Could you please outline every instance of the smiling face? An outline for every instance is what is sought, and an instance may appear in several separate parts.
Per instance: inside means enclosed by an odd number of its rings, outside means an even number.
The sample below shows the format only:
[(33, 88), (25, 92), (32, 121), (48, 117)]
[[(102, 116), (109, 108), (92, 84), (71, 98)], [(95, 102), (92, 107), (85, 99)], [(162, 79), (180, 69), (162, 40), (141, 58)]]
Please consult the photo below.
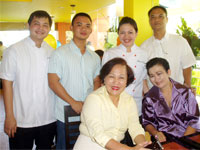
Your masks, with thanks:
[(164, 11), (160, 8), (157, 8), (153, 10), (152, 11), (150, 14), (149, 18), (149, 22), (151, 26), (154, 31), (165, 30), (166, 30), (166, 25), (168, 21), (168, 19)]
[(40, 42), (42, 42), (44, 39), (48, 34), (50, 30), (50, 26), (48, 18), (43, 17), (37, 18), (39, 17), (34, 17), (32, 21), (29, 26), (30, 34), (31, 39), (37, 43)]
[(161, 89), (163, 89), (167, 86), (168, 86), (170, 82), (169, 78), (171, 74), (170, 68), (166, 73), (166, 71), (163, 66), (159, 65), (154, 65), (154, 66), (150, 68), (148, 72), (149, 74), (149, 78), (152, 84), (156, 86)]
[(85, 40), (85, 42), (91, 33), (92, 31), (92, 24), (88, 17), (84, 16), (78, 16), (74, 21), (73, 25), (71, 26), (71, 30), (73, 33), (73, 38), (76, 42), (77, 39), (78, 41), (81, 40)]
[(134, 42), (137, 36), (137, 33), (134, 28), (131, 24), (127, 23), (128, 24), (124, 24), (120, 26), (119, 31), (119, 38), (122, 44), (127, 48), (131, 48), (134, 44)]
[(124, 65), (119, 64), (115, 65), (107, 76), (105, 77), (104, 82), (106, 88), (108, 93), (109, 93), (110, 98), (113, 99), (119, 98), (120, 94), (123, 92), (126, 87), (127, 83), (127, 73), (126, 66)]

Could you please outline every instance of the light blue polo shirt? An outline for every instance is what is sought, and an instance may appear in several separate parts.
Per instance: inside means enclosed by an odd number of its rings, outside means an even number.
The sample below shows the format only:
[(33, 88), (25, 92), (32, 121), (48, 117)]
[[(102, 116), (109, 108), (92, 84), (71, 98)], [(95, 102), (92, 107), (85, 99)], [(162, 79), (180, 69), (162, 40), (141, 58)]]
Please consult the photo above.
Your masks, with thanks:
[[(86, 52), (82, 55), (79, 48), (78, 48), (72, 40), (70, 43), (60, 47), (54, 51), (50, 59), (48, 73), (55, 73), (59, 76), (60, 80), (60, 82), (66, 90), (70, 96), (76, 100), (80, 101), (84, 101), (88, 94), (92, 92), (93, 90), (93, 80), (99, 73), (101, 67), (100, 60), (99, 56), (94, 52), (86, 48)], [(55, 106), (56, 118), (61, 121), (64, 122), (64, 106), (69, 104), (56, 95), (55, 96), (55, 100), (56, 104)]]

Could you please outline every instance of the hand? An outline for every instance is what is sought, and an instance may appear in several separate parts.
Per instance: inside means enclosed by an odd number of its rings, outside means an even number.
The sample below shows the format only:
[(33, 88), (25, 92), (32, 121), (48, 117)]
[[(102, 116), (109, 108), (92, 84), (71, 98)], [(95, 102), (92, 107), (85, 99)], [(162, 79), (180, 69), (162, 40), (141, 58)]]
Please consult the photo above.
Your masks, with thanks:
[(74, 101), (71, 105), (72, 108), (76, 113), (80, 114), (82, 110), (83, 102), (79, 101)]
[(14, 135), (16, 132), (17, 127), (17, 123), (14, 117), (7, 118), (6, 116), (4, 127), (4, 130), (7, 135), (11, 138), (12, 137), (14, 137)]
[(165, 142), (166, 141), (166, 137), (165, 136), (162, 132), (157, 132), (157, 134), (156, 134), (159, 141), (161, 142)]
[(192, 93), (196, 96), (196, 88), (191, 88)]

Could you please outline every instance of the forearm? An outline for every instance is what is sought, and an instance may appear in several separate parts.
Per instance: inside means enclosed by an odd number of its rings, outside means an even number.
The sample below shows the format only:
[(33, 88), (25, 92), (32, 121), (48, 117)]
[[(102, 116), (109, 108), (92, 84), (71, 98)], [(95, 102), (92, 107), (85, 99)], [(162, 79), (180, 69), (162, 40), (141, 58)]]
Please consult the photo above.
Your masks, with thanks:
[(196, 129), (195, 129), (190, 126), (188, 126), (184, 134), (184, 136), (186, 136), (192, 134), (196, 132)]
[(150, 124), (146, 126), (145, 129), (147, 131), (153, 136), (155, 136), (159, 131), (154, 127)]
[(70, 96), (62, 85), (59, 81), (59, 78), (58, 80), (57, 75), (53, 74), (48, 74), (49, 86), (55, 94), (63, 100), (71, 105), (72, 105), (72, 104), (75, 100)]
[(185, 84), (189, 87), (191, 87), (191, 77), (192, 67), (187, 67), (189, 68), (183, 69), (184, 83)]
[(146, 79), (144, 80), (143, 81), (143, 94), (146, 94), (149, 90), (148, 84)]
[(98, 89), (101, 85), (100, 79), (98, 75), (94, 80), (93, 82), (94, 86), (94, 90)]
[(11, 81), (6, 80), (2, 80), (3, 84), (3, 96), (5, 108), (6, 118), (13, 117), (14, 117), (13, 108), (13, 82)]
[(130, 150), (133, 148), (126, 145), (122, 144), (119, 142), (113, 139), (112, 139), (110, 140), (109, 140), (105, 147), (106, 149), (111, 150)]
[(142, 134), (138, 135), (137, 135), (134, 140), (135, 143), (138, 144), (142, 143), (146, 141), (145, 138), (146, 137)]

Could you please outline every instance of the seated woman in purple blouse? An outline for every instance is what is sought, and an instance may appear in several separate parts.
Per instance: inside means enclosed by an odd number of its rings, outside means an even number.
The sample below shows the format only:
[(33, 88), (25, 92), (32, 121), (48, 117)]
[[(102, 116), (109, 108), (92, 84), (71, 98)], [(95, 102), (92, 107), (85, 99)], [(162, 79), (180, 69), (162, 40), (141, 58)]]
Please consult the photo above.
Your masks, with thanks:
[(196, 132), (196, 129), (200, 129), (199, 118), (199, 111), (197, 102), (194, 95), (190, 89), (181, 84), (176, 82), (170, 78), (171, 70), (170, 72), (169, 63), (165, 59), (161, 58), (153, 58), (147, 62), (146, 66), (150, 81), (154, 85), (149, 91), (146, 95), (143, 100), (142, 113), (143, 121), (143, 125), (148, 132), (153, 136), (157, 136), (160, 142), (166, 141), (166, 134), (172, 136), (176, 137), (180, 137), (191, 134)]

